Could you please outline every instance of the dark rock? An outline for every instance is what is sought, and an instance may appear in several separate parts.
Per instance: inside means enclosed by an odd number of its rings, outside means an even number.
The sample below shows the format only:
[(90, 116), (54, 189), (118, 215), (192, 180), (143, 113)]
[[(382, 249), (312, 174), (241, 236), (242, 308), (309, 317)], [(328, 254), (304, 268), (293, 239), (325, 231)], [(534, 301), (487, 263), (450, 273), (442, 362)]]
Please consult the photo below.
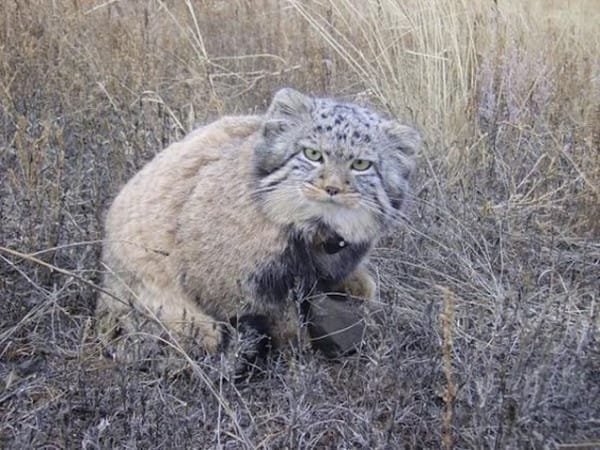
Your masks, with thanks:
[(367, 322), (373, 311), (370, 302), (344, 295), (331, 295), (322, 294), (308, 300), (310, 304), (308, 316), (308, 329), (312, 346), (322, 352), (328, 357), (333, 358), (345, 355), (357, 350), (363, 341), (367, 327)]

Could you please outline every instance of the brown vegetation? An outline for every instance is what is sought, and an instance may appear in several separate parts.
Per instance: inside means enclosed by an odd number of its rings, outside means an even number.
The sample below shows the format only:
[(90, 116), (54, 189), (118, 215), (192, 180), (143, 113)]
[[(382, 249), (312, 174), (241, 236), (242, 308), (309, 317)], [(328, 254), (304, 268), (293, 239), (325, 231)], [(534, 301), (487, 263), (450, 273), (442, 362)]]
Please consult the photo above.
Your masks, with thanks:
[[(9, 1), (0, 6), (0, 446), (19, 448), (42, 446), (74, 447), (381, 448), (557, 448), (562, 444), (600, 447), (600, 346), (599, 342), (600, 244), (600, 13), (595, 0), (565, 1), (336, 0), (314, 1), (286, 0)], [(121, 185), (158, 151), (200, 123), (224, 114), (263, 111), (274, 89), (287, 85), (311, 93), (369, 103), (419, 126), (425, 138), (411, 211), (404, 228), (381, 244), (374, 259), (386, 318), (371, 334), (361, 354), (333, 363), (316, 354), (300, 354), (290, 359), (273, 359), (261, 379), (234, 386), (221, 379), (224, 363), (218, 358), (174, 352), (119, 365), (103, 357), (91, 330), (104, 209)]]

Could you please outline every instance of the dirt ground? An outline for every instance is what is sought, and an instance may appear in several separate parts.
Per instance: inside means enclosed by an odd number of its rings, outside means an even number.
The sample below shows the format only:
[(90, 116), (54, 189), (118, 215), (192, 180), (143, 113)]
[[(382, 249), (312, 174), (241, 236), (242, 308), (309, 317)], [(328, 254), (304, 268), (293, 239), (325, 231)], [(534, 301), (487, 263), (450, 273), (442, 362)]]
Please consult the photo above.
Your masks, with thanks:
[[(167, 1), (54, 1), (2, 2), (0, 20), (0, 448), (600, 448), (600, 106), (600, 42), (593, 0), (562, 9), (560, 2), (535, 0), (529, 10), (501, 2), (393, 1)], [(177, 352), (151, 338), (137, 359), (119, 364), (108, 357), (93, 333), (93, 311), (102, 269), (99, 263), (104, 211), (122, 184), (157, 152), (198, 125), (221, 115), (263, 112), (274, 91), (281, 86), (368, 104), (417, 125), (425, 138), (406, 222), (378, 245), (372, 263), (378, 282), (383, 320), (371, 328), (359, 353), (333, 361), (314, 351), (292, 351), (271, 357), (264, 371), (247, 382), (227, 382), (228, 361), (222, 356)]]

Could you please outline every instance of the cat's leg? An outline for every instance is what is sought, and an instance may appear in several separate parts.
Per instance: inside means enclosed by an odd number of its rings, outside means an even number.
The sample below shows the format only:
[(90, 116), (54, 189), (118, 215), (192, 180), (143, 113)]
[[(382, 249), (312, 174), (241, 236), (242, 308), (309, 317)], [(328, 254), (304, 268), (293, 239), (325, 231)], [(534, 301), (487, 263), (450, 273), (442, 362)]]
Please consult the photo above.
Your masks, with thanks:
[(176, 286), (165, 288), (157, 288), (153, 286), (147, 286), (140, 295), (142, 311), (160, 324), (164, 329), (175, 333), (175, 336), (181, 336), (192, 339), (210, 354), (216, 352), (222, 343), (224, 332), (224, 325), (203, 311), (196, 301), (183, 292)]
[(273, 347), (280, 349), (285, 349), (289, 348), (296, 349), (308, 348), (309, 341), (306, 324), (308, 319), (308, 313), (310, 306), (310, 299), (297, 302), (293, 301), (288, 301), (282, 309), (269, 315), (271, 330), (273, 341)]
[(158, 337), (169, 342), (176, 347), (186, 348), (190, 345), (199, 346), (207, 352), (214, 353), (219, 349), (224, 339), (226, 326), (202, 311), (199, 306), (176, 286), (156, 286), (152, 284), (135, 284), (112, 290), (122, 301), (110, 298), (104, 294), (99, 300), (97, 311), (97, 329), (103, 341), (107, 342), (111, 340), (116, 344), (115, 358), (125, 355), (129, 359), (127, 347), (134, 343), (143, 341), (150, 336)]
[(225, 333), (225, 339), (222, 346), (226, 358), (230, 365), (230, 369), (233, 373), (234, 379), (238, 379), (250, 377), (257, 372), (262, 372), (262, 364), (274, 345), (272, 334), (272, 323), (268, 316), (263, 314), (243, 313), (230, 318), (230, 326)]

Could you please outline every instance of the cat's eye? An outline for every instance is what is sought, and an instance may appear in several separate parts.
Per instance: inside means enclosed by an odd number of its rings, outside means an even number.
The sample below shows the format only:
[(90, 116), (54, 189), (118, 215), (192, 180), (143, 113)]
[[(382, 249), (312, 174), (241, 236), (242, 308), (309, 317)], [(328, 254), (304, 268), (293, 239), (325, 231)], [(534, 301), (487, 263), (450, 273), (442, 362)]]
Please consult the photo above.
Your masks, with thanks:
[(322, 152), (318, 150), (311, 148), (307, 147), (303, 149), (303, 153), (308, 160), (315, 162), (319, 162), (323, 160)]
[(360, 171), (364, 171), (368, 169), (372, 166), (372, 162), (367, 160), (361, 159), (357, 159), (353, 161), (351, 166), (353, 170)]

